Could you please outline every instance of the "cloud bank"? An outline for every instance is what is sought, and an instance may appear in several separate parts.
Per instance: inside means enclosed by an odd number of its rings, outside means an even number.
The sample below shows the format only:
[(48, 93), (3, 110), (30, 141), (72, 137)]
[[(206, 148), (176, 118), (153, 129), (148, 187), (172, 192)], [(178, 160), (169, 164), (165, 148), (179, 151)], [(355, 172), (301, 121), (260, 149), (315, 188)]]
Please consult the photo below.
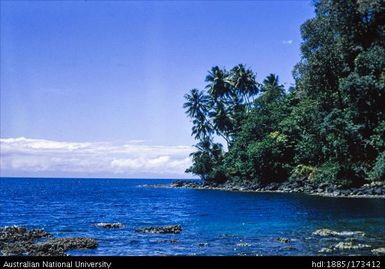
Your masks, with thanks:
[(19, 138), (0, 138), (0, 163), (1, 167), (0, 171), (2, 176), (13, 175), (55, 175), (59, 176), (68, 175), (106, 176), (117, 177), (152, 177), (156, 178), (179, 177), (192, 177), (183, 172), (192, 164), (189, 155), (194, 149), (190, 146), (154, 146), (144, 144), (144, 141), (136, 140), (125, 143), (97, 142), (64, 142), (41, 139), (33, 139), (21, 137)]

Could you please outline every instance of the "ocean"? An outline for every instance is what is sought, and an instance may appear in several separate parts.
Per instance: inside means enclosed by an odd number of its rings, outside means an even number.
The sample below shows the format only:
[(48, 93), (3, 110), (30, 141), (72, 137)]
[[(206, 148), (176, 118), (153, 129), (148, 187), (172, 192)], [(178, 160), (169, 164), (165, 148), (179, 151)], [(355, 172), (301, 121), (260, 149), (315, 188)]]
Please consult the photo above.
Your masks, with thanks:
[[(95, 238), (99, 244), (98, 249), (70, 251), (69, 255), (141, 255), (256, 255), (337, 255), (341, 254), (370, 255), (373, 248), (385, 247), (385, 199), (347, 198), (331, 198), (289, 193), (247, 193), (204, 190), (161, 188), (150, 188), (142, 185), (169, 183), (173, 180), (135, 179), (78, 179), (56, 178), (0, 178), (0, 226), (20, 225), (30, 228), (43, 228), (57, 237), (85, 236)], [(179, 234), (144, 234), (135, 232), (135, 229), (150, 226), (174, 225), (181, 224), (183, 231)], [(342, 241), (371, 246), (345, 252), (338, 250), (328, 253), (319, 253), (322, 248), (330, 248)], [(348, 233), (335, 237), (322, 237), (311, 234), (319, 228), (326, 228), (342, 232), (363, 231), (365, 236)], [(105, 229), (94, 226), (102, 222), (120, 222), (126, 226), (121, 229)], [(289, 242), (283, 243), (277, 238), (287, 238)]]

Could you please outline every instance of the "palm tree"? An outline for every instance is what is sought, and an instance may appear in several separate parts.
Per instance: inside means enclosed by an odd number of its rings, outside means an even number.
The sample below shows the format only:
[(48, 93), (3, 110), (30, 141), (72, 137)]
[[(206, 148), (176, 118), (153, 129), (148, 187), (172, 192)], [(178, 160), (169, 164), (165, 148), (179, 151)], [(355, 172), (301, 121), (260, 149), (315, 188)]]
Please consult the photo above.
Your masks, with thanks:
[(283, 96), (284, 96), (285, 92), (283, 84), (279, 84), (279, 78), (278, 76), (274, 74), (270, 74), (264, 79), (263, 84), (260, 90), (262, 94), (261, 98), (264, 103), (269, 103)]
[(232, 130), (232, 121), (227, 110), (228, 110), (223, 102), (215, 102), (213, 109), (213, 110), (210, 111), (209, 116), (211, 117), (213, 124), (212, 126), (215, 131), (216, 129), (216, 133), (226, 140), (226, 141), (228, 145), (230, 141), (229, 136)]
[(183, 104), (183, 108), (186, 109), (186, 114), (191, 118), (205, 118), (209, 110), (209, 97), (202, 92), (203, 91), (199, 91), (196, 89), (192, 89), (189, 93), (184, 95), (185, 100), (187, 101)]
[(251, 103), (249, 98), (256, 95), (258, 92), (258, 84), (256, 81), (256, 76), (251, 69), (246, 69), (246, 67), (242, 64), (240, 64), (231, 69), (230, 75), (230, 79), (233, 86), (236, 90), (237, 93), (246, 101), (246, 105), (250, 108), (251, 107)]
[[(279, 85), (279, 77), (276, 75), (272, 73), (268, 75), (263, 81), (263, 84), (264, 86), (279, 87), (283, 85)], [(260, 91), (264, 91), (265, 88), (264, 88)]]
[(229, 95), (231, 90), (230, 83), (228, 77), (228, 72), (224, 69), (222, 70), (217, 66), (214, 67), (213, 66), (206, 77), (205, 81), (208, 82), (206, 89), (207, 89), (209, 94), (213, 97), (214, 101), (221, 97)]
[(194, 137), (194, 138), (198, 140), (198, 139), (201, 140), (212, 135), (213, 131), (212, 124), (205, 119), (199, 118), (197, 118), (193, 120), (192, 134)]
[(213, 132), (212, 126), (208, 120), (207, 116), (209, 111), (210, 102), (210, 98), (201, 91), (199, 91), (196, 89), (192, 89), (189, 93), (184, 96), (187, 101), (183, 104), (183, 108), (186, 109), (186, 113), (189, 117), (193, 119), (192, 135), (194, 135), (195, 139), (200, 139), (211, 136)]

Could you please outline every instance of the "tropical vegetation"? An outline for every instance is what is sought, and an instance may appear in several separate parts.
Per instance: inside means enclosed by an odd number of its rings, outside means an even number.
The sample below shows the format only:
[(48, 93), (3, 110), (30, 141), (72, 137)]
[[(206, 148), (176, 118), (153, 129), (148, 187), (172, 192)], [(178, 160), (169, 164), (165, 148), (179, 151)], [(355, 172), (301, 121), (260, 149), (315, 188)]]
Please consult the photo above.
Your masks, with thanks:
[(264, 183), (303, 179), (315, 182), (327, 182), (347, 186), (360, 185), (368, 181), (385, 181), (385, 0), (321, 0), (315, 2), (315, 17), (305, 22), (301, 27), (303, 41), (301, 47), (301, 60), (294, 68), (293, 75), (295, 82), (293, 86), (287, 89), (280, 83), (277, 75), (271, 74), (259, 83), (254, 72), (242, 63), (229, 70), (216, 66), (211, 69), (205, 79), (207, 85), (204, 90), (193, 89), (185, 95), (186, 101), (183, 106), (192, 122), (192, 134), (197, 141), (196, 151), (191, 154), (193, 163), (186, 171), (198, 175), (208, 182), (222, 182), (233, 180)]

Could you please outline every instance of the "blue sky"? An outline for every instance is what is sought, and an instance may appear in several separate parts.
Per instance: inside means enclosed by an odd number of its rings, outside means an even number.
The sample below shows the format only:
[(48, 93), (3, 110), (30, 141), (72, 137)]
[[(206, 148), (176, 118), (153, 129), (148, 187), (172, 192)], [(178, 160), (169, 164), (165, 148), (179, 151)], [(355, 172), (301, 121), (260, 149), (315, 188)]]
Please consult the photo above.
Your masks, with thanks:
[[(291, 74), (293, 67), (300, 59), (300, 25), (314, 15), (311, 1), (169, 1), (134, 2), (130, 1), (1, 1), (1, 83), (1, 175), (47, 175), (51, 176), (74, 175), (137, 177), (180, 176), (188, 163), (187, 156), (194, 142), (190, 135), (191, 125), (182, 108), (184, 94), (191, 88), (203, 88), (207, 71), (214, 65), (230, 68), (242, 62), (256, 71), (259, 82), (270, 72), (278, 74), (282, 82), (289, 86), (293, 81)], [(93, 173), (91, 164), (84, 164), (83, 170), (75, 166), (76, 160), (85, 155), (70, 147), (74, 143), (100, 150), (101, 142), (112, 154), (109, 159), (95, 159), (92, 166), (102, 161), (110, 164), (110, 168)], [(140, 146), (147, 155), (141, 154), (133, 156), (131, 151), (120, 155), (113, 150), (128, 145)], [(159, 166), (170, 168), (173, 172), (162, 171), (148, 164), (160, 159)], [(119, 160), (127, 165), (121, 171), (112, 165), (113, 160)], [(171, 149), (164, 155), (155, 152), (158, 147)], [(174, 161), (180, 161), (179, 165), (174, 162), (173, 170), (168, 166)], [(69, 156), (74, 159), (72, 164), (65, 161)], [(86, 154), (87, 158), (92, 159), (97, 155)], [(25, 152), (32, 147), (35, 152)]]

